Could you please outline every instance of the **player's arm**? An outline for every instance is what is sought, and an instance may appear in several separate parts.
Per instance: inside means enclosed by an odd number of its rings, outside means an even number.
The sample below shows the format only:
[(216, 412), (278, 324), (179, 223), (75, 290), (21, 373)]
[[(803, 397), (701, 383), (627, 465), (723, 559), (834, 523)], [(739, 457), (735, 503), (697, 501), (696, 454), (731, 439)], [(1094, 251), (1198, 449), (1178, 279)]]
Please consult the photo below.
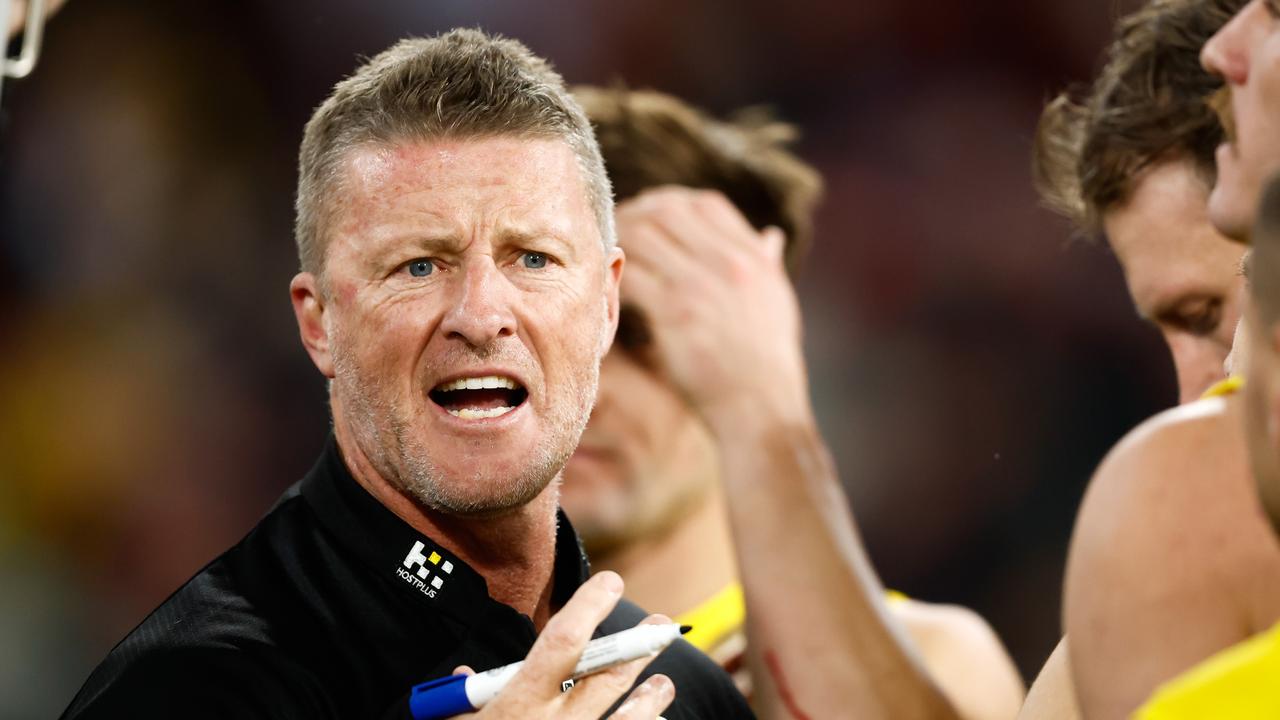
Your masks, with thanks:
[(1225, 400), (1215, 399), (1168, 411), (1136, 429), (1113, 450), (1097, 470), (1082, 505), (1073, 536), (1066, 578), (1064, 606), (1072, 669), (1081, 710), (1089, 718), (1126, 718), (1161, 684), (1217, 650), (1243, 638), (1247, 624), (1233, 591), (1233, 570), (1250, 564), (1247, 533), (1249, 506), (1230, 499), (1247, 497), (1246, 454), (1238, 431), (1239, 419), (1224, 414)]
[(1081, 716), (1072, 679), (1070, 667), (1068, 638), (1064, 637), (1047, 660), (1028, 691), (1023, 705), (1018, 715), (1018, 720), (1078, 720)]
[(718, 441), (738, 559), (748, 608), (748, 656), (759, 708), (769, 717), (953, 718), (959, 716), (886, 603), (883, 590), (866, 557), (833, 464), (812, 414), (801, 346), (798, 302), (783, 269), (781, 232), (756, 233), (731, 204), (716, 193), (664, 187), (618, 207), (619, 234), (630, 261), (622, 287), (623, 298), (647, 315), (652, 341), (650, 363), (683, 391)]
[(1026, 691), (1020, 674), (995, 632), (985, 620), (971, 609), (955, 605), (930, 603), (911, 600), (896, 600), (889, 604), (891, 614), (903, 624), (923, 660), (925, 669), (964, 718), (1012, 718), (1017, 715)]

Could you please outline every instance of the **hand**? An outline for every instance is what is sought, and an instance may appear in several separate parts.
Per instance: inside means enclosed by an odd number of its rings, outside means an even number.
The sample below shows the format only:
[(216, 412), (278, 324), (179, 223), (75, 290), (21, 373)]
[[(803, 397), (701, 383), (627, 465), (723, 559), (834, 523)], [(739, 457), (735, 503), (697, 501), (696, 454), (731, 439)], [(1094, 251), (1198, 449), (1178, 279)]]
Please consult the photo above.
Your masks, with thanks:
[[(581, 586), (561, 610), (550, 619), (530, 651), (522, 667), (497, 697), (476, 713), (467, 715), (478, 720), (598, 718), (630, 688), (639, 674), (652, 658), (643, 658), (579, 679), (569, 692), (561, 693), (561, 683), (571, 676), (594, 630), (608, 615), (622, 595), (623, 581), (616, 573), (605, 571), (594, 576)], [(666, 676), (658, 674), (647, 678), (610, 717), (614, 720), (653, 720), (674, 698), (674, 685)], [(644, 623), (667, 623), (669, 618), (651, 615)], [(464, 665), (454, 672), (471, 674), (472, 670)]]
[(651, 345), (646, 359), (684, 394), (692, 406), (714, 425), (715, 416), (740, 414), (748, 404), (773, 410), (808, 412), (806, 373), (801, 345), (801, 324), (798, 302), (783, 265), (784, 234), (775, 227), (758, 233), (721, 193), (665, 186), (618, 205), (616, 216), (619, 240), (629, 259), (620, 289), (623, 302), (638, 308), (646, 318)]

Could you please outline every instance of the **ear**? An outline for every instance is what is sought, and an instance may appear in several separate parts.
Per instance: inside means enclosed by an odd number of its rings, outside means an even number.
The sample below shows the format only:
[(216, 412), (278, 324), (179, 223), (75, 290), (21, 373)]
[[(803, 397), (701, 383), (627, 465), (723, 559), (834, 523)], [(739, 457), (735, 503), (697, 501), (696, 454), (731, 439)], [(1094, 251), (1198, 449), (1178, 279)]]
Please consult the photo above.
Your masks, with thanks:
[(601, 341), (601, 356), (607, 353), (612, 344), (619, 322), (620, 303), (619, 294), (620, 283), (625, 262), (625, 254), (620, 247), (615, 246), (609, 250), (606, 256), (605, 278), (606, 288), (606, 317), (607, 321)]
[(317, 278), (312, 273), (302, 272), (295, 276), (290, 283), (290, 295), (302, 343), (319, 371), (328, 379), (333, 379), (334, 375), (332, 359), (329, 344), (329, 329), (326, 313), (325, 299), (320, 290)]

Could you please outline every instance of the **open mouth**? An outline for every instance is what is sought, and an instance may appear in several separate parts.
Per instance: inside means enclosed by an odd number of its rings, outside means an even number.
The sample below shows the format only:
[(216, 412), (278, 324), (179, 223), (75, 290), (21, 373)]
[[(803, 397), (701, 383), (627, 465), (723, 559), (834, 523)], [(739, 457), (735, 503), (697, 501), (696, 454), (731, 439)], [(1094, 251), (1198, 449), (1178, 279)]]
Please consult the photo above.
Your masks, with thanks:
[(528, 394), (527, 390), (512, 378), (501, 376), (481, 376), (460, 378), (439, 384), (429, 392), (430, 399), (454, 416), (463, 419), (483, 419), (500, 417), (514, 410), (526, 401)]

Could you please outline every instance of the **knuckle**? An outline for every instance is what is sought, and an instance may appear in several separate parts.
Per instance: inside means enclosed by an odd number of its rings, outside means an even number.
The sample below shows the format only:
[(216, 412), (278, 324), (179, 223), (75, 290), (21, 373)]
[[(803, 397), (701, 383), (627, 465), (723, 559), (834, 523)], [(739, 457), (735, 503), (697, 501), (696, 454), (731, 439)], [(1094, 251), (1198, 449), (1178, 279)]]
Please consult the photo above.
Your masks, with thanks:
[(723, 206), (728, 202), (719, 191), (707, 189), (702, 189), (697, 191), (693, 197), (693, 201), (700, 206), (708, 208), (714, 208)]
[(577, 639), (573, 630), (564, 623), (559, 623), (553, 627), (549, 622), (539, 640), (546, 650), (557, 655), (571, 652), (576, 648)]

